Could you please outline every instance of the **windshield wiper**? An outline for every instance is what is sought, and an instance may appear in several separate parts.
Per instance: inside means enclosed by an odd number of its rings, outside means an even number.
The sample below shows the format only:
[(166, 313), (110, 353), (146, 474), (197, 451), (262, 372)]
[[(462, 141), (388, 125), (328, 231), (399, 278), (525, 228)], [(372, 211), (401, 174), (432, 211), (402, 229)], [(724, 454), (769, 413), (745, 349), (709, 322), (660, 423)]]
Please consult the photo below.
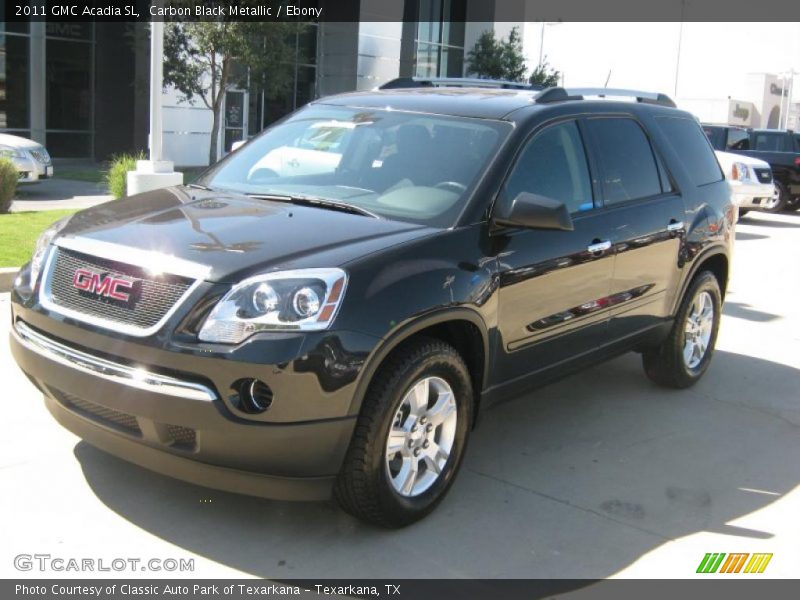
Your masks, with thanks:
[(257, 199), (291, 203), (296, 205), (311, 206), (355, 214), (380, 219), (381, 217), (375, 213), (359, 206), (349, 203), (331, 200), (319, 197), (299, 195), (267, 194), (246, 194), (250, 197)]

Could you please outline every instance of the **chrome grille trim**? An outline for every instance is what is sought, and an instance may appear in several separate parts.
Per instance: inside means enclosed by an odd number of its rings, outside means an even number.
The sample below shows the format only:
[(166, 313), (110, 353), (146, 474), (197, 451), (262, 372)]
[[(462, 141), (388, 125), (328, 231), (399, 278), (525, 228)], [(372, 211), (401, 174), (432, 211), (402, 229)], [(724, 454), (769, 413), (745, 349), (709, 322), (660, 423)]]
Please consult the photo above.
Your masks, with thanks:
[(210, 388), (204, 385), (150, 372), (141, 368), (136, 368), (92, 355), (75, 349), (42, 335), (20, 320), (13, 324), (12, 333), (17, 342), (29, 350), (52, 361), (76, 370), (116, 383), (148, 392), (194, 400), (214, 401), (217, 397)]
[[(76, 237), (67, 237), (56, 240), (50, 249), (42, 273), (42, 280), (39, 289), (39, 301), (44, 308), (57, 314), (106, 329), (137, 337), (146, 337), (157, 333), (211, 272), (209, 267), (153, 251), (142, 250), (111, 243)], [(106, 260), (121, 262), (118, 257), (125, 256), (124, 264), (150, 271), (156, 264), (160, 273), (195, 279), (185, 292), (166, 312), (156, 323), (148, 327), (143, 327), (91, 314), (65, 306), (54, 301), (52, 291), (52, 278), (59, 247)]]

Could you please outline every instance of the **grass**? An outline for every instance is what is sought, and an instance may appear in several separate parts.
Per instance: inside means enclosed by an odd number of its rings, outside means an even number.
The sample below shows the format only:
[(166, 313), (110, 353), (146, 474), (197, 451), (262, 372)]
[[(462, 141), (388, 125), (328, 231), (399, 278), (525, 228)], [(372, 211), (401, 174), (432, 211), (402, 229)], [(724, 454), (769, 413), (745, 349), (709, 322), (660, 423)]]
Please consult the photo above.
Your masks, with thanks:
[(51, 211), (27, 212), (0, 214), (0, 267), (15, 267), (20, 266), (28, 261), (32, 254), (36, 239), (48, 226), (62, 217), (77, 212), (74, 210), (55, 210)]
[(99, 169), (68, 169), (60, 168), (55, 173), (54, 177), (57, 179), (64, 179), (78, 181), (97, 183), (104, 182), (105, 172)]

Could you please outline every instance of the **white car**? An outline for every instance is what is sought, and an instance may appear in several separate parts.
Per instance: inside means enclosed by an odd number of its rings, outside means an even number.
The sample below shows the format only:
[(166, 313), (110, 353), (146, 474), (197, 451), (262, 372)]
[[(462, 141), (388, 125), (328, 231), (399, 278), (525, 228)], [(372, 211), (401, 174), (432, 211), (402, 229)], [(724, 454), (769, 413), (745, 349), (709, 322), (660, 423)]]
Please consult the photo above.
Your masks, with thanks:
[(16, 167), (20, 183), (30, 183), (49, 178), (53, 176), (53, 167), (51, 159), (45, 147), (38, 143), (22, 137), (0, 133), (0, 157), (10, 160)]
[[(284, 177), (330, 173), (336, 170), (341, 159), (343, 151), (355, 126), (353, 123), (330, 121), (313, 124), (303, 136), (294, 140), (289, 144), (273, 150), (253, 165), (248, 174), (248, 180), (264, 177)], [(234, 145), (233, 150), (238, 148)]]
[(770, 165), (764, 161), (747, 156), (719, 151), (714, 151), (730, 185), (734, 204), (739, 208), (739, 217), (751, 210), (769, 209), (778, 204), (778, 192), (773, 182), (773, 177)]

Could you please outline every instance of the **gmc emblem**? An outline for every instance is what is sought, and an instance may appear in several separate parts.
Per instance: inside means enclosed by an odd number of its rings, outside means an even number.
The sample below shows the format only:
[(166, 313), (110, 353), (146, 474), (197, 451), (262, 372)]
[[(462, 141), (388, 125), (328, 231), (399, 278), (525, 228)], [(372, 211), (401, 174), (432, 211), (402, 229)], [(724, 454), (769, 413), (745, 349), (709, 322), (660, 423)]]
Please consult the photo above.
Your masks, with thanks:
[(73, 280), (73, 285), (76, 289), (84, 291), (100, 296), (124, 302), (129, 302), (130, 298), (130, 292), (133, 288), (134, 284), (131, 280), (111, 275), (105, 275), (86, 269), (80, 268), (75, 270)]

